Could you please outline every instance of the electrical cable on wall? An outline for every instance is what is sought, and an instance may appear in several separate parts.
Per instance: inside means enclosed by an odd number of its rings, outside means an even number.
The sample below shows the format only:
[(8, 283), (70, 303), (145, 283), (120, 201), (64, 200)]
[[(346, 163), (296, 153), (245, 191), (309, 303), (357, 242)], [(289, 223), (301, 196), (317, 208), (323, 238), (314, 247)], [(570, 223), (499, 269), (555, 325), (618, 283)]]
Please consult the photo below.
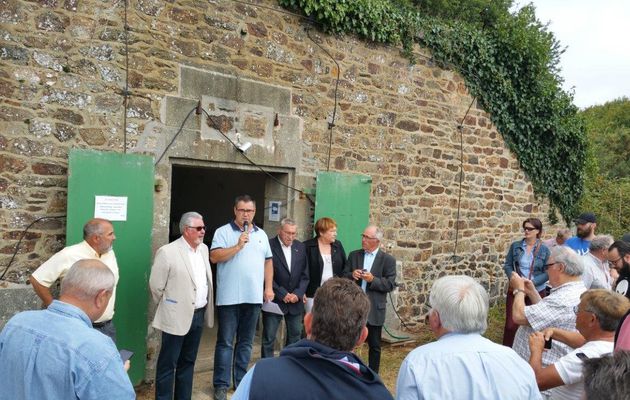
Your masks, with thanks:
[(468, 107), (465, 113), (457, 127), (460, 134), (460, 166), (459, 185), (457, 205), (457, 209), (455, 231), (455, 241), (453, 254), (451, 258), (456, 262), (457, 255), (457, 251), (459, 234), (461, 199), (463, 180), (464, 171), (463, 150), (463, 123), (476, 99), (476, 96), (475, 96)]
[(206, 116), (206, 122), (223, 136), (249, 163), (257, 168), (271, 179), (282, 186), (297, 192), (303, 195), (313, 204), (315, 204), (313, 199), (308, 194), (301, 190), (286, 184), (282, 182), (252, 160), (241, 150), (237, 144), (221, 131), (212, 117), (201, 105), (201, 101), (199, 101), (196, 107), (191, 109), (181, 123), (177, 131), (155, 162), (154, 167), (160, 162), (168, 150), (182, 131), (185, 124), (194, 111), (196, 115), (201, 115), (203, 112)]
[(123, 29), (124, 33), (125, 57), (125, 85), (123, 95), (123, 103), (124, 107), (123, 114), (123, 153), (127, 153), (127, 121), (128, 101), (130, 92), (129, 91), (129, 84), (128, 80), (129, 70), (129, 48), (128, 43), (129, 27), (127, 22), (128, 0), (124, 0), (124, 25)]
[(310, 36), (310, 29), (307, 28), (306, 31), (307, 37), (323, 51), (335, 64), (337, 68), (337, 74), (334, 92), (334, 105), (333, 112), (331, 120), (328, 124), (329, 136), (329, 144), (327, 158), (327, 171), (331, 170), (330, 169), (330, 164), (331, 152), (333, 136), (333, 129), (335, 126), (336, 116), (338, 104), (338, 89), (340, 73), (340, 67), (338, 63), (330, 53)]
[(15, 249), (11, 258), (0, 277), (2, 281), (14, 260), (19, 250), (21, 243), (29, 229), (36, 223), (43, 220), (48, 219), (65, 218), (67, 215), (61, 215), (57, 216), (46, 216), (38, 218), (33, 221), (23, 230), (19, 240), (15, 247)]

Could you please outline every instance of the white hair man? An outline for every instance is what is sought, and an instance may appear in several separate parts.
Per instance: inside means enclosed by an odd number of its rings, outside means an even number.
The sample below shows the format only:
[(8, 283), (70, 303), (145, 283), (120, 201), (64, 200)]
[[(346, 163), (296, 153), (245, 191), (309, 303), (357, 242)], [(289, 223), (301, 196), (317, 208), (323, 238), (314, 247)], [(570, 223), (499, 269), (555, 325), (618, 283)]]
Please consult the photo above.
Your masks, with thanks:
[(152, 296), (157, 308), (152, 326), (162, 331), (161, 346), (156, 367), (156, 400), (171, 400), (173, 396), (177, 399), (191, 399), (193, 383), (194, 367), (205, 321), (207, 327), (213, 327), (214, 321), (212, 274), (210, 267), (208, 247), (203, 243), (205, 228), (202, 216), (195, 212), (187, 212), (181, 216), (179, 227), (182, 235), (179, 239), (163, 246), (157, 251), (152, 268), (149, 283)]
[(580, 257), (584, 265), (584, 270), (582, 276), (583, 283), (587, 289), (611, 289), (612, 285), (612, 280), (608, 263), (608, 249), (612, 244), (614, 240), (611, 235), (598, 235), (590, 242), (589, 253)]
[[(549, 283), (552, 288), (550, 294), (542, 299), (532, 282), (513, 273), (510, 281), (514, 296), (512, 319), (519, 325), (512, 348), (525, 360), (530, 361), (529, 336), (536, 331), (541, 331), (547, 328), (554, 327), (570, 331), (576, 331), (574, 307), (579, 304), (581, 295), (586, 289), (581, 279), (583, 265), (578, 255), (572, 250), (565, 246), (559, 246), (552, 249), (546, 265), (549, 277)], [(545, 367), (552, 364), (571, 350), (566, 344), (554, 341), (551, 349), (543, 353), (542, 363)], [(525, 306), (525, 296), (529, 297), (532, 305)]]
[(93, 218), (86, 222), (83, 228), (83, 241), (79, 243), (66, 247), (54, 255), (33, 272), (29, 280), (36, 294), (42, 299), (44, 306), (50, 305), (53, 300), (53, 296), (50, 290), (51, 285), (59, 279), (63, 279), (68, 270), (76, 261), (84, 259), (92, 259), (101, 260), (111, 271), (116, 279), (111, 300), (106, 310), (98, 319), (93, 322), (93, 327), (110, 337), (115, 341), (116, 333), (113, 321), (116, 292), (116, 286), (119, 277), (117, 261), (112, 246), (116, 238), (111, 221), (99, 218)]
[(442, 277), (436, 281), (432, 287), (429, 300), (431, 307), (428, 317), (430, 328), (438, 340), (415, 349), (405, 359), (400, 368), (397, 384), (397, 400), (429, 399), (540, 399), (541, 395), (537, 387), (533, 371), (512, 349), (495, 343), (481, 336), (486, 329), (489, 304), (488, 295), (484, 288), (471, 277), (460, 275)]
[(20, 313), (11, 318), (0, 334), (0, 375), (2, 384), (0, 398), (16, 400), (39, 399), (135, 399), (135, 393), (125, 370), (129, 365), (124, 366), (122, 359), (112, 340), (92, 327), (92, 321), (97, 320), (105, 311), (112, 296), (115, 285), (115, 276), (100, 260), (79, 260), (69, 268), (62, 283), (59, 300), (53, 300), (46, 310), (28, 311)]

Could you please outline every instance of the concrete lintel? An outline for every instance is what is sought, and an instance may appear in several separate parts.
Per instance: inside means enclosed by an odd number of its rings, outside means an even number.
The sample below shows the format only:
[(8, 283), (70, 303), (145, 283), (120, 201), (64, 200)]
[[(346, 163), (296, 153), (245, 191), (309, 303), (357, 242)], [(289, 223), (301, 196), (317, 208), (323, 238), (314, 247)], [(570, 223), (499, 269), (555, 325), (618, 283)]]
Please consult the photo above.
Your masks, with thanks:
[(284, 87), (215, 72), (202, 70), (185, 66), (180, 66), (180, 93), (182, 97), (197, 99), (204, 95), (232, 100), (242, 103), (248, 103), (271, 107), (279, 113), (287, 115), (291, 113), (291, 90)]

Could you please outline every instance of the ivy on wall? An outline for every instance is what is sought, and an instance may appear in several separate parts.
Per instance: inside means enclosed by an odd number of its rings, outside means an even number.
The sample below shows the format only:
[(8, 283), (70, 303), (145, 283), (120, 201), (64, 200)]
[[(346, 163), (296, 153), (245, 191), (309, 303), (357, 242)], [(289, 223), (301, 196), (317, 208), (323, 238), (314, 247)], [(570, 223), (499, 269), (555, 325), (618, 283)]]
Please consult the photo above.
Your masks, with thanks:
[(582, 194), (586, 153), (586, 137), (583, 123), (573, 102), (572, 95), (562, 90), (558, 64), (562, 49), (551, 33), (536, 18), (533, 6), (526, 6), (511, 14), (493, 15), (491, 20), (482, 22), (448, 19), (422, 13), (408, 0), (279, 0), (280, 5), (295, 10), (299, 10), (319, 24), (325, 32), (332, 34), (353, 34), (370, 41), (403, 46), (403, 53), (413, 61), (412, 44), (418, 43), (431, 49), (436, 60), (454, 66), (463, 76), (471, 93), (479, 99), (481, 105), (489, 114), (510, 150), (516, 154), (522, 169), (529, 177), (537, 194), (546, 196), (551, 204), (550, 219), (555, 222), (555, 211), (559, 212), (568, 223), (575, 214), (575, 208)]

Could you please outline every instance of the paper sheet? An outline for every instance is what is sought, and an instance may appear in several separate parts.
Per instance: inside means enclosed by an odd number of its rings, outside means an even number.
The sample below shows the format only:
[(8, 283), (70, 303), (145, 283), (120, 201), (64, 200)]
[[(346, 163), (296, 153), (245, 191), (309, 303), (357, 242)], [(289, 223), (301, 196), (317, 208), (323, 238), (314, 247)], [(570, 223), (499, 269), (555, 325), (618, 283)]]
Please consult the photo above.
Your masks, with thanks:
[(276, 303), (270, 301), (268, 302), (264, 302), (262, 306), (262, 311), (268, 312), (280, 315), (284, 315), (280, 308)]

